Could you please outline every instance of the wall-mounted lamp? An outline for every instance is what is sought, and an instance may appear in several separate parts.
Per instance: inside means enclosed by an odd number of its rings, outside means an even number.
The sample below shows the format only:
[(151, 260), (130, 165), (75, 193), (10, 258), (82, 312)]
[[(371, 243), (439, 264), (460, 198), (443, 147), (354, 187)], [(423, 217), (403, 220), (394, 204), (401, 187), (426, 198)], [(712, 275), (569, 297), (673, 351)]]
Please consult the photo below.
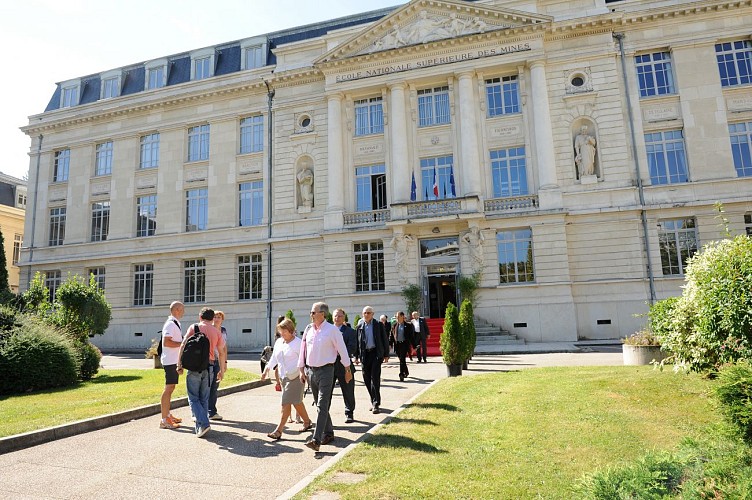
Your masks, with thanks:
[(434, 227), (432, 230), (432, 233), (436, 234), (440, 233), (440, 229), (438, 227)]

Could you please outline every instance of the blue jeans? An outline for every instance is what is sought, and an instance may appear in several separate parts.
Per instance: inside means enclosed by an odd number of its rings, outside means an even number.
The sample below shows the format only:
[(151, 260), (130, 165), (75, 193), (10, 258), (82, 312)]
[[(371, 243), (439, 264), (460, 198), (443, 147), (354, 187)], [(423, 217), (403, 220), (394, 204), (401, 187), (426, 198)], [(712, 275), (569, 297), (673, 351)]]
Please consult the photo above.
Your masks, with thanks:
[(209, 367), (211, 371), (209, 397), (208, 404), (209, 416), (217, 415), (217, 409), (216, 405), (218, 396), (218, 391), (219, 381), (217, 380), (217, 376), (219, 372), (219, 362), (218, 358), (214, 360), (214, 364)]
[(209, 369), (199, 372), (187, 370), (186, 383), (189, 403), (192, 412), (196, 419), (196, 430), (200, 427), (209, 427), (208, 410), (210, 375), (211, 365)]

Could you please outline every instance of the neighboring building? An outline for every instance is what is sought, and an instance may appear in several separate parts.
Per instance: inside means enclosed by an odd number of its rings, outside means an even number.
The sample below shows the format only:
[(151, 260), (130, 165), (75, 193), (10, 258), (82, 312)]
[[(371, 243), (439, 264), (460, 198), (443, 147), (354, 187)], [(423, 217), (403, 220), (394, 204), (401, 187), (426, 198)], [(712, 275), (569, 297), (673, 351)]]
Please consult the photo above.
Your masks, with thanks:
[(225, 310), (233, 347), (259, 347), (269, 342), (271, 319), (291, 308), (303, 329), (311, 302), (322, 299), (355, 315), (366, 303), (387, 315), (405, 307), (400, 289), (413, 282), (424, 288), (424, 315), (441, 317), (448, 301), (457, 301), (457, 277), (478, 272), (482, 282), (474, 314), (531, 342), (622, 337), (643, 326), (648, 301), (679, 294), (688, 257), (723, 233), (713, 203), (723, 202), (732, 233), (752, 230), (752, 6), (750, 1), (592, 0), (515, 0), (459, 1), (413, 0), (405, 5), (199, 49), (60, 83), (45, 112), (31, 117), (25, 131), (31, 139), (30, 184), (36, 213), (26, 221), (23, 284), (39, 270), (53, 289), (67, 273), (96, 273), (114, 310), (108, 333), (95, 340), (100, 347), (143, 347), (161, 323), (171, 300), (184, 300), (191, 319), (204, 304)]
[(20, 259), (23, 242), (24, 226), (24, 220), (27, 197), (26, 181), (0, 173), (0, 229), (3, 235), (4, 243), (4, 248), (10, 288), (13, 293), (19, 293), (19, 268), (18, 263)]

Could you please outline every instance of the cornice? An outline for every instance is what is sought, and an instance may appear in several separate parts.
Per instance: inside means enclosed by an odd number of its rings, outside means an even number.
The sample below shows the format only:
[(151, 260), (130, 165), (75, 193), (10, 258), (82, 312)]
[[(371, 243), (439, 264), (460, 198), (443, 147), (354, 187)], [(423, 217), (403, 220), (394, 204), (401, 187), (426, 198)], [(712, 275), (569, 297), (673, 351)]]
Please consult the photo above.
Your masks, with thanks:
[(722, 12), (740, 8), (748, 8), (752, 6), (752, 0), (721, 1), (713, 0), (705, 0), (683, 4), (656, 8), (643, 11), (627, 12), (622, 12), (622, 26), (632, 26), (642, 24), (648, 22), (653, 22), (679, 18), (693, 15)]

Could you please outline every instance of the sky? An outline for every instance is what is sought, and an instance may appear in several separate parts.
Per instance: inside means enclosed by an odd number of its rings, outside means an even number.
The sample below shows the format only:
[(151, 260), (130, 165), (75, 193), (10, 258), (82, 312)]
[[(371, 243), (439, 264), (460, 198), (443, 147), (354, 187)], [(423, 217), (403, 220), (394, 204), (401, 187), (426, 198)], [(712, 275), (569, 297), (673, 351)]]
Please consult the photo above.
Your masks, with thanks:
[(5, 47), (6, 60), (0, 79), (0, 95), (4, 96), (0, 119), (0, 147), (4, 154), (0, 164), (0, 172), (23, 179), (28, 171), (31, 139), (18, 129), (28, 124), (28, 117), (43, 112), (55, 90), (56, 83), (182, 52), (335, 18), (405, 4), (407, 0), (216, 0), (210, 2), (193, 0), (67, 0), (7, 0), (0, 5), (0, 46)]

